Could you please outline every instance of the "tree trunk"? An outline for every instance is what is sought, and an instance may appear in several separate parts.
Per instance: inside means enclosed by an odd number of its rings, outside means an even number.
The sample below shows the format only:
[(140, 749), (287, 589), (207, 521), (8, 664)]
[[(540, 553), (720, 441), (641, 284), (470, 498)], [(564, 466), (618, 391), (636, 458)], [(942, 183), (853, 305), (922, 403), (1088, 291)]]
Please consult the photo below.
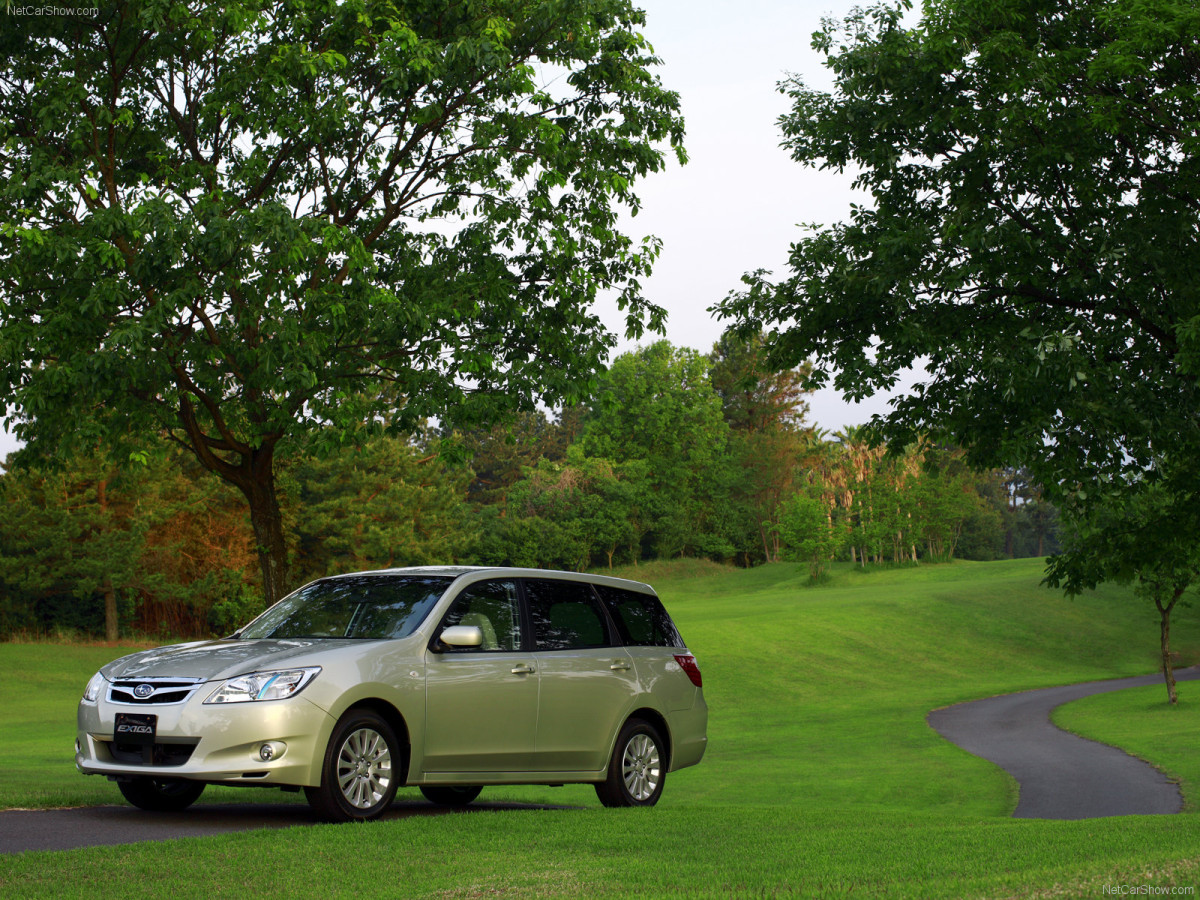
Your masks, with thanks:
[(252, 451), (239, 467), (225, 466), (214, 470), (238, 488), (247, 501), (259, 557), (265, 604), (269, 607), (284, 597), (289, 589), (289, 563), (282, 516), (276, 491), (273, 461), (274, 445), (265, 443)]
[[(102, 586), (104, 599), (105, 627), (105, 635), (108, 642), (115, 643), (119, 637), (118, 609), (115, 590), (110, 576), (106, 574)], [(107, 478), (101, 478), (97, 484), (97, 500), (100, 508), (103, 521), (107, 524)]]
[(1161, 656), (1162, 667), (1170, 704), (1177, 705), (1177, 699), (1176, 682), (1174, 677), (1170, 654), (1170, 615), (1172, 610), (1182, 593), (1184, 589), (1176, 589), (1172, 600), (1165, 605), (1156, 598), (1155, 602), (1160, 614)]
[(254, 481), (242, 490), (249, 504), (251, 522), (256, 540), (262, 576), (265, 602), (268, 608), (288, 593), (288, 559), (281, 512), (279, 506), (272, 473), (265, 481)]
[(111, 578), (106, 576), (103, 582), (103, 591), (105, 603), (105, 628), (106, 640), (111, 643), (117, 642), (119, 638), (118, 613), (116, 594)]
[[(197, 415), (186, 383), (181, 383), (179, 418), (188, 439), (185, 443), (194, 454), (201, 465), (238, 489), (246, 499), (258, 550), (265, 602), (268, 608), (286, 595), (289, 584), (288, 572), (289, 566), (282, 516), (276, 492), (274, 468), (274, 450), (281, 433), (260, 436), (257, 446), (240, 442), (232, 436), (226, 423), (218, 421), (213, 424), (222, 437), (218, 440), (207, 435)], [(209, 406), (207, 412), (217, 415)]]

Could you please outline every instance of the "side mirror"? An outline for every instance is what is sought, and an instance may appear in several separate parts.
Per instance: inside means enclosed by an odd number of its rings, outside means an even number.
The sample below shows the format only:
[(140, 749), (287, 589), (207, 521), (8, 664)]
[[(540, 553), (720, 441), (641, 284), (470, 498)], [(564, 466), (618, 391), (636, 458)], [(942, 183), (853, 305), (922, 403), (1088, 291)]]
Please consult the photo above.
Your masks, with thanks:
[(458, 625), (446, 628), (440, 635), (440, 642), (455, 648), (461, 648), (480, 647), (483, 642), (483, 632), (479, 627)]

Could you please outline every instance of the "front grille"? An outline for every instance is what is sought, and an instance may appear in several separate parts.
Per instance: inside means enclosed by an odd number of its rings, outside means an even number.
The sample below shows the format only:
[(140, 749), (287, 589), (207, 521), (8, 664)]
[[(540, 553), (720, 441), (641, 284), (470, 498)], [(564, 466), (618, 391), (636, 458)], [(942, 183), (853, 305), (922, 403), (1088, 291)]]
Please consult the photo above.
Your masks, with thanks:
[(180, 678), (146, 678), (144, 679), (124, 679), (115, 681), (109, 686), (108, 698), (110, 702), (124, 704), (141, 706), (148, 705), (166, 705), (182, 703), (189, 699), (202, 683), (204, 679)]
[(180, 766), (187, 763), (200, 740), (190, 739), (185, 743), (154, 743), (151, 752), (147, 754), (148, 745), (117, 742), (109, 742), (109, 749), (114, 761), (129, 765)]

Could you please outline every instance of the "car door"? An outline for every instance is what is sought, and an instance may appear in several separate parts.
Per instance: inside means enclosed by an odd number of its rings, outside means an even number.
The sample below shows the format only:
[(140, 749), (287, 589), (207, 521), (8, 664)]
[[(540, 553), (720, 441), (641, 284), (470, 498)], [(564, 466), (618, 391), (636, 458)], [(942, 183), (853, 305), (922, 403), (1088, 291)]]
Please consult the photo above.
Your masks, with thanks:
[[(531, 766), (538, 711), (538, 675), (532, 654), (522, 649), (522, 622), (515, 580), (491, 580), (471, 584), (462, 590), (443, 619), (426, 654), (426, 720), (423, 774), (524, 772)], [(480, 647), (450, 647), (437, 640), (442, 631), (453, 625), (478, 626), (484, 637)]]
[(634, 660), (640, 683), (646, 691), (651, 692), (668, 711), (692, 709), (701, 695), (700, 689), (680, 666), (681, 654), (686, 655), (686, 646), (669, 616), (655, 595), (604, 585), (595, 585), (596, 591), (605, 605), (623, 643)]
[(608, 620), (589, 583), (570, 580), (528, 579), (523, 582), (534, 640), (534, 660), (540, 676), (539, 716), (534, 751), (534, 769), (541, 772), (594, 772), (606, 767), (610, 744), (639, 689), (634, 664), (628, 653), (616, 643)]

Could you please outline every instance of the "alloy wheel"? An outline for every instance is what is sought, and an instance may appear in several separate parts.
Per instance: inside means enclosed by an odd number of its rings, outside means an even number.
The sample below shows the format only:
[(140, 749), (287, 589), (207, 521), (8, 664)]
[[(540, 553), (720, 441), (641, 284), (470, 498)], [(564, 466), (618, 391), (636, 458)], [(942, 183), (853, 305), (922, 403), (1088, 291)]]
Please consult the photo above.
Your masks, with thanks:
[(337, 779), (340, 791), (347, 802), (359, 809), (367, 809), (379, 803), (386, 793), (392, 778), (391, 752), (387, 742), (380, 733), (369, 727), (363, 727), (349, 733), (341, 748), (337, 765)]
[(647, 734), (636, 734), (627, 744), (623, 755), (622, 772), (625, 786), (631, 797), (641, 803), (651, 797), (657, 789), (661, 773), (661, 763), (658, 748), (655, 742)]

